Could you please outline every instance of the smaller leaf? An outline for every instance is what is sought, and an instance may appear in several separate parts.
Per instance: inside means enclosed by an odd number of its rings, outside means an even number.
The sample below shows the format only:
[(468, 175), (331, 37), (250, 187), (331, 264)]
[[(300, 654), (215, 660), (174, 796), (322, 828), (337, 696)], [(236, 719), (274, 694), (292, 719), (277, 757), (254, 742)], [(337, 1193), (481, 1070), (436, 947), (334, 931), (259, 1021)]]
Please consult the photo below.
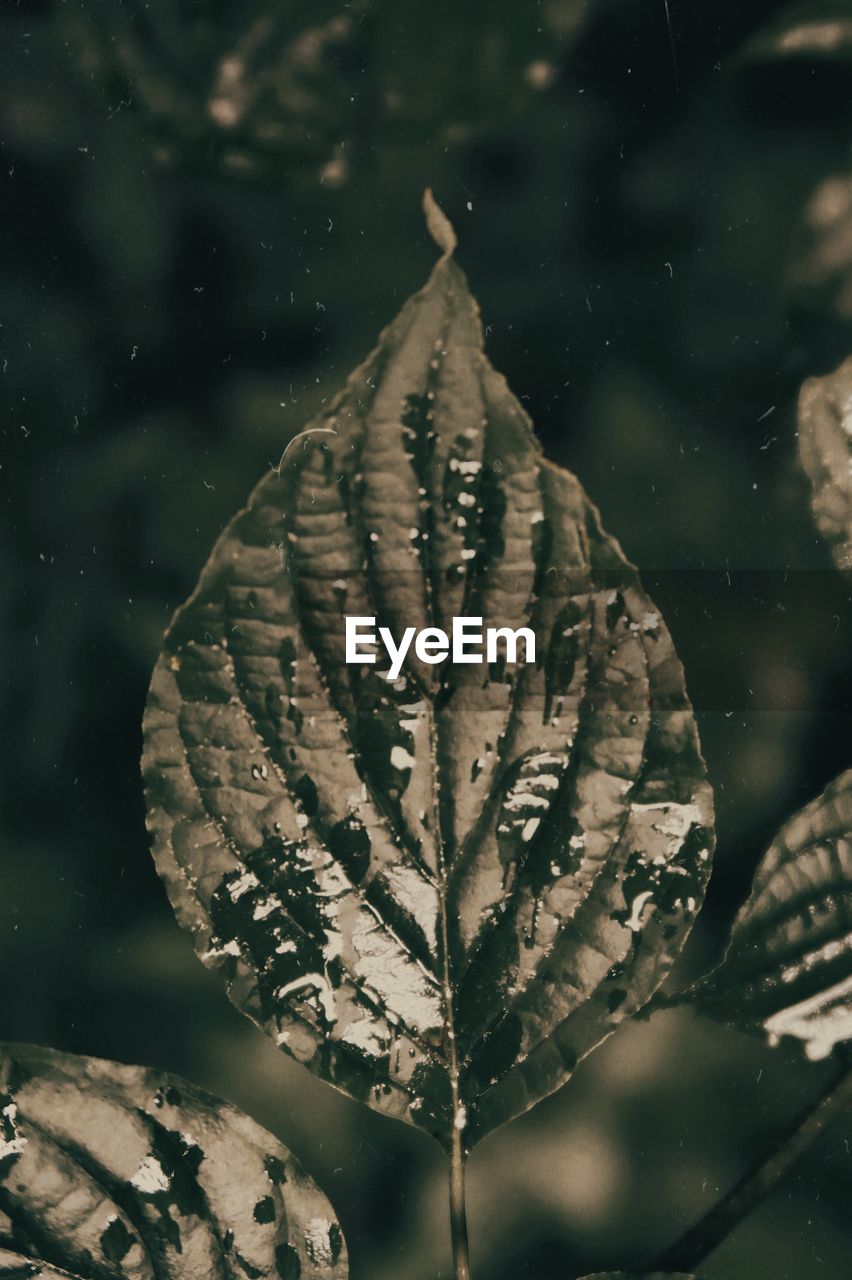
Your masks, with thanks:
[(633, 1273), (619, 1272), (605, 1272), (583, 1277), (582, 1280), (693, 1280), (693, 1278), (682, 1273), (656, 1272), (651, 1274), (637, 1275)]
[(831, 783), (821, 796), (792, 818), (781, 830), (757, 870), (750, 897), (735, 920), (729, 949), (720, 967), (693, 990), (692, 999), (703, 1010), (748, 1029), (765, 1031), (773, 1042), (787, 1036), (802, 1041), (809, 1059), (824, 1059), (837, 1044), (852, 1038), (852, 769)]
[(344, 1280), (349, 1271), (342, 1234), (327, 1200), (286, 1149), (272, 1136), (239, 1111), (176, 1078), (138, 1068), (21, 1045), (0, 1045), (0, 1279), (70, 1277), (74, 1280), (328, 1280)]
[(812, 504), (818, 528), (829, 544), (838, 567), (847, 572), (852, 570), (852, 356), (831, 374), (807, 380), (802, 387), (799, 404), (799, 446), (801, 462), (812, 484)]

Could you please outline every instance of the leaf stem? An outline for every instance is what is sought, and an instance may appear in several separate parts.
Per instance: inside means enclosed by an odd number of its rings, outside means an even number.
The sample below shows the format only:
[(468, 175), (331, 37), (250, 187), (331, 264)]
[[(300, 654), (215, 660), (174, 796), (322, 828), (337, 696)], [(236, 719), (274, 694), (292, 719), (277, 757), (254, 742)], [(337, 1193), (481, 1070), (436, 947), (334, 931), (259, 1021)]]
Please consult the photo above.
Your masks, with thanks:
[(462, 1132), (456, 1125), (454, 1128), (450, 1155), (449, 1184), (451, 1231), (455, 1280), (470, 1280), (471, 1274), (470, 1270), (465, 1187), (465, 1155), (462, 1143)]
[(852, 1067), (844, 1065), (842, 1071), (755, 1168), (745, 1175), (723, 1199), (663, 1255), (658, 1264), (660, 1270), (691, 1273), (767, 1195), (836, 1117), (852, 1106)]

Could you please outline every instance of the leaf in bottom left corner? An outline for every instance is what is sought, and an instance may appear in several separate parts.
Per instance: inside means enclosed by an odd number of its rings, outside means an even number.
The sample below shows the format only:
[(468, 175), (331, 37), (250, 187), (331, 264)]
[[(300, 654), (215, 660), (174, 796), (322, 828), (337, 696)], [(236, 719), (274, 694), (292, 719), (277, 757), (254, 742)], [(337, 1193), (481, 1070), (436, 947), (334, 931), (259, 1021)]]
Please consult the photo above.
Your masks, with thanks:
[(0, 1045), (0, 1280), (66, 1276), (86, 1280), (345, 1280), (349, 1265), (342, 1233), (327, 1199), (281, 1143), (239, 1110), (174, 1077), (139, 1068), (22, 1045)]

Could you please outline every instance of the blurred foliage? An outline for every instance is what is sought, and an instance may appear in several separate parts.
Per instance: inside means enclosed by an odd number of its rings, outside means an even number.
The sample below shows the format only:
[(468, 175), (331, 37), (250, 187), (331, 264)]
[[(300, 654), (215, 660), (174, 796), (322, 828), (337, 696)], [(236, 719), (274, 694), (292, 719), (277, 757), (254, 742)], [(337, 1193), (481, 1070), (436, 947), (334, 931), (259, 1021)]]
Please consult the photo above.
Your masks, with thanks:
[(852, 396), (852, 358), (846, 360), (832, 373), (823, 377), (808, 379), (802, 386), (797, 420), (800, 462), (811, 483), (811, 503), (816, 525), (829, 546), (838, 569), (844, 572), (852, 572)]
[[(668, 0), (630, 0), (567, 4), (278, 6), (272, 35), (248, 48), (260, 6), (12, 0), (0, 9), (0, 386), (3, 390), (2, 511), (5, 768), (0, 779), (0, 958), (4, 1036), (174, 1070), (233, 1100), (286, 1141), (330, 1194), (351, 1246), (353, 1280), (433, 1280), (448, 1273), (443, 1157), (424, 1139), (342, 1099), (287, 1062), (234, 1012), (178, 932), (147, 855), (138, 767), (144, 695), (163, 629), (228, 516), (317, 405), (333, 392), (433, 262), (418, 205), (429, 184), (460, 230), (459, 258), (482, 305), (490, 357), (530, 409), (548, 454), (576, 471), (642, 574), (673, 632), (697, 711), (719, 812), (718, 870), (685, 967), (692, 975), (716, 959), (759, 856), (783, 821), (849, 765), (851, 596), (813, 525), (795, 449), (794, 402), (802, 377), (834, 367), (852, 348), (848, 306), (850, 201), (828, 200), (830, 218), (813, 221), (827, 184), (849, 182), (852, 67), (840, 49), (780, 58), (748, 53), (787, 7), (769, 0)], [(470, 1167), (475, 1266), (492, 1280), (554, 1280), (654, 1257), (731, 1182), (822, 1083), (822, 1070), (679, 1013), (621, 1031), (580, 1070), (569, 1088), (482, 1145)], [(716, 1280), (849, 1275), (849, 1157), (842, 1125), (707, 1265)], [(225, 84), (239, 119), (209, 113), (231, 56), (246, 69)], [(129, 67), (111, 39), (120, 23), (155, 79)]]
[(747, 60), (765, 60), (771, 63), (797, 59), (852, 59), (852, 16), (844, 0), (797, 0), (797, 2), (783, 7), (747, 44), (745, 54)]
[(460, 142), (495, 124), (522, 119), (530, 95), (549, 86), (557, 74), (554, 62), (581, 24), (585, 0), (546, 0), (532, 22), (523, 8), (500, 10), (480, 0), (463, 5), (447, 0), (422, 5), (410, 0), (305, 0), (276, 7), (256, 0), (237, 9), (216, 0), (86, 0), (65, 6), (63, 28), (76, 70), (108, 107), (126, 106), (142, 115), (157, 160), (257, 178), (314, 179), (339, 187), (377, 138)]

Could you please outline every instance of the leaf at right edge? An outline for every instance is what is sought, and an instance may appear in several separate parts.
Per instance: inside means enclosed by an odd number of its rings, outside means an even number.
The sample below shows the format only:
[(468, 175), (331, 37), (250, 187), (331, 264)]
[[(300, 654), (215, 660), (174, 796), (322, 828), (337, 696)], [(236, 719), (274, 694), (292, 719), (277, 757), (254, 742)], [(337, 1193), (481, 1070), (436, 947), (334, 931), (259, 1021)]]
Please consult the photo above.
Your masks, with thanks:
[(718, 969), (694, 988), (689, 997), (700, 1010), (747, 1029), (765, 1032), (774, 1041), (786, 1036), (803, 1043), (806, 1055), (814, 1061), (827, 1057), (837, 1044), (852, 1038), (852, 769), (833, 781), (824, 792), (784, 825), (758, 867), (750, 896), (735, 919), (728, 951)]
[[(454, 234), (426, 202), (443, 254), (425, 288), (409, 300), (332, 404), (297, 437), (218, 541), (193, 595), (174, 618), (152, 681), (145, 721), (144, 772), (154, 855), (174, 908), (204, 962), (221, 972), (232, 1000), (285, 1050), (342, 1091), (435, 1134), (446, 1146), (461, 1128), (468, 1147), (566, 1082), (578, 1061), (653, 996), (680, 951), (702, 900), (712, 849), (712, 800), (680, 664), (661, 617), (575, 477), (545, 461), (523, 409), (485, 357), (478, 308), (453, 257)], [(440, 624), (459, 614), (483, 615), (487, 625), (532, 625), (538, 638), (535, 667), (426, 667), (411, 660), (392, 684), (379, 667), (344, 663), (344, 614), (373, 615), (393, 629)]]
[(138, 1067), (72, 1055), (30, 1045), (0, 1044), (0, 1278), (69, 1275), (75, 1280), (347, 1280), (348, 1264), (342, 1233), (326, 1197), (276, 1138), (234, 1107), (173, 1076)]
[(852, 572), (852, 357), (828, 375), (809, 379), (802, 386), (799, 402), (798, 421), (799, 451), (802, 465), (811, 483), (813, 510), (818, 528), (829, 545), (836, 564), (845, 572)]

